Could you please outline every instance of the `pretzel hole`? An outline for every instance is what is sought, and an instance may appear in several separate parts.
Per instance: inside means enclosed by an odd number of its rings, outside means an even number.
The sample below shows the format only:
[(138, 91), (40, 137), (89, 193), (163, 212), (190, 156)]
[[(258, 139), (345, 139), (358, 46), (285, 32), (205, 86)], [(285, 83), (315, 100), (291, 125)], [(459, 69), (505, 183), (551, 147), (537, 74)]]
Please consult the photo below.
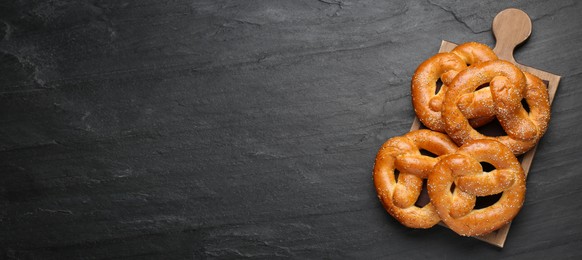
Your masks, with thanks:
[(394, 169), (394, 175), (395, 181), (397, 184), (399, 176), (400, 173), (398, 169)]
[(450, 187), (450, 192), (453, 193), (454, 193), (455, 187), (456, 189), (456, 184), (453, 182)]
[(477, 197), (474, 209), (482, 209), (493, 205), (497, 202), (498, 202), (501, 197), (503, 193), (498, 193), (500, 194), (488, 195), (490, 196)]
[(530, 111), (529, 105), (528, 104), (526, 100), (527, 99), (522, 99), (521, 102), (522, 105), (525, 110), (529, 113)]
[(438, 94), (438, 93), (440, 90), (443, 84), (442, 80), (439, 78), (436, 83), (435, 94), (435, 95)]
[(485, 83), (481, 85), (474, 90), (477, 91), (483, 88), (488, 87), (489, 87), (489, 83)]
[(430, 157), (435, 158), (439, 157), (435, 154), (429, 151), (424, 149), (420, 149), (420, 151), (421, 155)]
[(430, 198), (428, 194), (427, 183), (427, 179), (424, 179), (423, 182), (422, 189), (416, 202), (415, 201), (415, 206), (422, 208), (430, 202)]
[(485, 162), (480, 162), (481, 166), (482, 166), (483, 172), (490, 172), (496, 169), (492, 164)]
[(474, 130), (476, 130), (483, 135), (491, 137), (504, 136), (508, 135), (507, 134), (501, 125), (499, 121), (495, 118), (489, 123), (476, 129)]

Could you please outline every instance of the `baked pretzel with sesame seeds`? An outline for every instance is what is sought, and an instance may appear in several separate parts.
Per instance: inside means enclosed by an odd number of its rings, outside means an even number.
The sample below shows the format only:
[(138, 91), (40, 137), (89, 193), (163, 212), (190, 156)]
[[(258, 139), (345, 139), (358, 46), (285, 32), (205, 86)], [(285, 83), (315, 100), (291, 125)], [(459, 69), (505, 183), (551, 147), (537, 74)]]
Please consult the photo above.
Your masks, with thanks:
[[(483, 44), (474, 42), (469, 42), (457, 46), (450, 53), (438, 53), (420, 64), (413, 75), (411, 86), (412, 101), (416, 115), (423, 124), (434, 131), (444, 132), (445, 125), (441, 116), (443, 100), (447, 91), (447, 87), (458, 73), (468, 67), (466, 66), (492, 60), (497, 60), (495, 53), (487, 46)], [(494, 108), (489, 89), (490, 88), (486, 87), (476, 91), (474, 95), (468, 96), (465, 98), (471, 105), (463, 108), (463, 114), (470, 119), (471, 125), (475, 127), (481, 126), (491, 121), (494, 117)], [(440, 78), (442, 85), (437, 93), (437, 83)]]
[[(444, 156), (436, 165), (428, 177), (428, 183), (427, 187), (430, 199), (442, 221), (451, 229), (462, 236), (476, 236), (486, 234), (498, 229), (512, 220), (522, 207), (525, 197), (525, 174), (519, 162), (513, 153), (505, 146), (499, 142), (492, 140), (476, 140), (468, 142), (459, 148), (456, 153)], [(476, 197), (493, 195), (503, 193), (498, 201), (487, 207), (475, 210)], [(480, 162), (486, 162), (492, 164), (496, 169), (490, 172), (484, 172)]]
[[(391, 138), (383, 144), (376, 157), (373, 173), (374, 184), (379, 198), (387, 212), (405, 226), (413, 228), (429, 228), (438, 223), (440, 219), (433, 205), (430, 203), (421, 207), (415, 205), (423, 188), (423, 181), (432, 170), (434, 165), (440, 160), (441, 156), (455, 152), (458, 148), (452, 140), (443, 133), (423, 129), (410, 132), (405, 135)], [(435, 158), (421, 154), (422, 148), (438, 156)]]
[[(517, 67), (509, 62), (501, 60), (494, 60), (473, 65), (458, 73), (449, 86), (445, 96), (442, 115), (446, 132), (459, 146), (469, 141), (480, 139), (491, 139), (499, 141), (508, 147), (516, 155), (522, 154), (534, 147), (546, 131), (550, 117), (550, 111), (549, 96), (544, 83), (536, 76), (523, 72)], [(468, 119), (463, 112), (463, 108), (473, 106), (472, 102), (477, 99), (470, 97), (476, 95), (474, 90), (484, 84), (489, 84), (492, 99), (496, 116), (507, 135), (494, 137), (486, 136), (480, 133), (471, 126)], [(530, 111), (528, 112), (521, 103), (524, 98)]]

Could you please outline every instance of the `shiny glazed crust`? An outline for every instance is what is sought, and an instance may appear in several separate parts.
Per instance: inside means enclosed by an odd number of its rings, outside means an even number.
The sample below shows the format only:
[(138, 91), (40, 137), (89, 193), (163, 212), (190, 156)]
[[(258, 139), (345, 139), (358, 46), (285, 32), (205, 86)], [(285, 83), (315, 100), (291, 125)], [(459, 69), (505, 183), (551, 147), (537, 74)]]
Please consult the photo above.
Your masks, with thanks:
[[(430, 129), (441, 132), (445, 131), (445, 125), (441, 115), (443, 102), (448, 86), (459, 72), (467, 68), (467, 65), (471, 65), (497, 59), (497, 57), (491, 49), (486, 45), (474, 42), (469, 42), (460, 45), (455, 48), (449, 53), (439, 53), (424, 61), (416, 70), (413, 76), (411, 84), (412, 101), (415, 112), (420, 121)], [(485, 124), (489, 122), (493, 119), (494, 113), (493, 103), (491, 99), (491, 94), (488, 87), (477, 91), (472, 97), (474, 99), (471, 106), (464, 108), (463, 112), (470, 120), (471, 125), (477, 127)], [(442, 85), (437, 94), (437, 82), (440, 78)]]
[[(525, 198), (525, 174), (514, 154), (505, 145), (493, 140), (476, 140), (467, 143), (458, 149), (456, 153), (445, 156), (437, 164), (429, 175), (427, 185), (430, 198), (440, 218), (451, 229), (462, 236), (476, 236), (486, 234), (498, 229), (512, 220), (517, 214), (521, 208)], [(480, 209), (474, 209), (477, 196), (487, 196), (502, 193), (500, 199), (493, 205)], [(483, 172), (480, 162), (486, 162), (492, 164), (496, 169), (490, 172)], [(450, 191), (453, 184), (455, 184), (453, 193)]]
[[(374, 184), (379, 198), (387, 212), (405, 226), (413, 228), (429, 228), (441, 221), (433, 205), (429, 203), (423, 207), (414, 206), (422, 190), (423, 181), (432, 170), (435, 164), (440, 160), (441, 156), (455, 152), (457, 147), (453, 141), (444, 134), (424, 129), (410, 132), (402, 136), (392, 138), (383, 144), (378, 153), (375, 162), (373, 173)], [(422, 148), (438, 156), (437, 158), (426, 156), (419, 153)], [(394, 171), (399, 171), (397, 179)]]
[[(550, 110), (549, 97), (545, 86), (540, 79), (528, 73), (524, 73), (514, 65), (506, 61), (496, 60), (482, 63), (471, 66), (459, 73), (448, 88), (443, 105), (443, 111), (442, 116), (445, 123), (445, 131), (457, 144), (461, 145), (469, 141), (481, 139), (497, 140), (510, 148), (513, 153), (517, 155), (524, 153), (534, 147), (545, 132), (550, 118)], [(483, 84), (489, 84), (496, 116), (506, 133), (506, 136), (490, 137), (483, 135), (472, 127), (462, 111), (463, 107), (470, 107), (475, 99), (471, 97), (474, 93), (473, 91)], [(527, 112), (520, 102), (524, 97), (531, 111)]]

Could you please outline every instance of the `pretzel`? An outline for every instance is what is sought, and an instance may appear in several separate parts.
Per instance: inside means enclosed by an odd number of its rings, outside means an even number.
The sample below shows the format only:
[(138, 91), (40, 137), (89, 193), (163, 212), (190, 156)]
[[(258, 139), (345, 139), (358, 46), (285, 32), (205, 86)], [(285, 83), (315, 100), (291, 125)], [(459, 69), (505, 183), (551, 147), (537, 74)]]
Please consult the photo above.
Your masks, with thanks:
[[(421, 122), (430, 129), (441, 132), (445, 132), (445, 125), (441, 116), (443, 100), (448, 87), (447, 87), (458, 73), (466, 68), (468, 63), (470, 65), (498, 59), (495, 53), (486, 45), (474, 42), (469, 42), (457, 46), (449, 53), (439, 53), (424, 61), (416, 70), (413, 76), (411, 85), (412, 101), (416, 114)], [(471, 125), (477, 127), (485, 124), (491, 121), (494, 115), (494, 108), (489, 88), (484, 88), (477, 91), (472, 97), (474, 100), (471, 106), (463, 108), (463, 114), (467, 116), (470, 120)], [(443, 83), (438, 93), (436, 83), (440, 79)]]
[(415, 204), (421, 192), (424, 178), (425, 180), (433, 167), (440, 159), (422, 155), (419, 150), (424, 149), (439, 156), (454, 152), (457, 148), (454, 142), (444, 134), (424, 129), (410, 132), (402, 136), (392, 138), (385, 142), (378, 153), (375, 162), (373, 174), (374, 182), (378, 196), (387, 212), (405, 226), (415, 228), (429, 228), (438, 223), (440, 219), (433, 205), (429, 203), (423, 207), (417, 207)]
[[(475, 140), (467, 143), (459, 148), (456, 153), (444, 156), (429, 175), (427, 188), (431, 201), (441, 219), (450, 229), (463, 236), (476, 236), (486, 234), (498, 229), (512, 220), (520, 210), (525, 198), (525, 174), (514, 154), (505, 146), (497, 141), (489, 140)], [(492, 205), (481, 209), (474, 209), (477, 196), (484, 196), (493, 195), (502, 193), (500, 199)], [(492, 164), (496, 169), (490, 172), (484, 172), (480, 163), (484, 161)], [(453, 185), (455, 190), (450, 192)]]
[[(506, 61), (496, 60), (473, 65), (459, 73), (452, 82), (447, 91), (442, 114), (446, 132), (457, 144), (461, 145), (471, 140), (484, 139), (491, 139), (496, 140), (509, 147), (514, 154), (519, 155), (533, 148), (546, 131), (550, 117), (550, 109), (548, 93), (544, 84), (540, 79), (528, 73), (524, 73), (514, 65)], [(496, 116), (507, 135), (506, 136), (490, 137), (481, 134), (472, 127), (462, 110), (467, 107), (471, 107), (476, 99), (474, 90), (485, 83), (489, 83)], [(524, 108), (520, 102), (524, 97), (530, 109), (529, 114)]]

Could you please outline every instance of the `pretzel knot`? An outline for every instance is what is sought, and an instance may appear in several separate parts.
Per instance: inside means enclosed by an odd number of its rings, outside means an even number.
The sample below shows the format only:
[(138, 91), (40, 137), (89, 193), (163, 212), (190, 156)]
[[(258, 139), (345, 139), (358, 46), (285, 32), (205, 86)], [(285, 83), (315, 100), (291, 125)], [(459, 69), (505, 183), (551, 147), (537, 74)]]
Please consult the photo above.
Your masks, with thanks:
[[(429, 128), (435, 131), (444, 132), (445, 128), (441, 113), (443, 101), (448, 87), (459, 72), (467, 68), (467, 65), (476, 64), (492, 60), (497, 60), (497, 56), (488, 46), (474, 42), (470, 42), (459, 45), (449, 53), (441, 53), (437, 54), (423, 62), (416, 70), (413, 77), (411, 85), (412, 101), (415, 111), (420, 121)], [(472, 105), (462, 108), (463, 114), (470, 119), (470, 124), (476, 127), (481, 126), (489, 122), (493, 119), (495, 112), (489, 88), (484, 88), (475, 92)], [(437, 83), (440, 78), (442, 85), (437, 93)]]
[[(484, 139), (491, 139), (496, 140), (509, 147), (514, 154), (521, 154), (533, 148), (546, 131), (550, 117), (550, 110), (549, 97), (544, 83), (538, 78), (528, 73), (524, 73), (514, 65), (506, 61), (496, 60), (473, 65), (462, 71), (456, 76), (448, 88), (443, 106), (442, 118), (445, 123), (445, 131), (457, 144), (461, 145), (471, 140)], [(463, 108), (474, 107), (479, 98), (474, 90), (485, 84), (489, 84), (491, 96), (494, 106), (495, 115), (506, 133), (506, 136), (490, 137), (481, 134), (470, 125), (469, 118), (478, 115), (464, 112)], [(521, 102), (524, 97), (530, 111), (526, 111)]]
[[(442, 221), (458, 234), (465, 236), (475, 236), (485, 234), (495, 230), (508, 223), (517, 215), (524, 201), (525, 195), (525, 174), (514, 154), (501, 143), (491, 140), (476, 140), (463, 145), (453, 154), (444, 156), (429, 175), (427, 188), (432, 203), (435, 207)], [(493, 205), (480, 209), (474, 209), (477, 197), (499, 194), (502, 193), (500, 199)], [(492, 164), (496, 169), (490, 172), (483, 172), (480, 162), (486, 162)]]
[(420, 151), (424, 149), (438, 156), (452, 153), (456, 151), (457, 147), (453, 141), (444, 134), (424, 129), (410, 132), (403, 136), (391, 138), (383, 144), (376, 157), (373, 176), (377, 194), (385, 209), (403, 225), (414, 228), (429, 228), (438, 223), (440, 219), (431, 203), (421, 207), (415, 205), (421, 192), (424, 178), (425, 180), (433, 167), (440, 159), (422, 155)]

